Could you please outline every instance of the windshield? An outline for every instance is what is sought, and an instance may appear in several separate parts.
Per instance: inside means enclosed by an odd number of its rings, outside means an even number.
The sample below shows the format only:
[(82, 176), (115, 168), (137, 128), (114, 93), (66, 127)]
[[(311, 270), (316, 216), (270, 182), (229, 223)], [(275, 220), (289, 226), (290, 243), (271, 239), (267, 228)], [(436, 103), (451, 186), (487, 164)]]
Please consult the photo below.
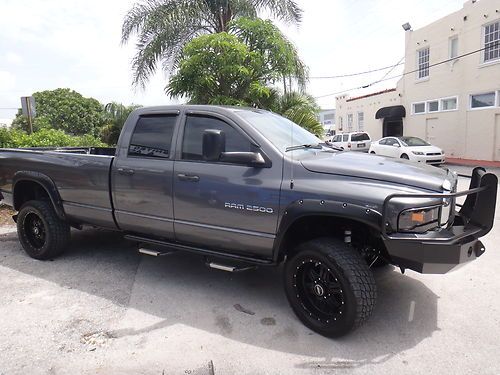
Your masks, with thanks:
[(429, 146), (430, 144), (423, 140), (417, 137), (399, 137), (399, 139), (404, 145), (409, 147), (424, 146)]
[(237, 112), (239, 116), (240, 116), (246, 120), (281, 151), (286, 151), (286, 149), (294, 146), (307, 145), (317, 145), (323, 142), (311, 133), (298, 125), (287, 119), (278, 115), (269, 112), (259, 111), (242, 110)]

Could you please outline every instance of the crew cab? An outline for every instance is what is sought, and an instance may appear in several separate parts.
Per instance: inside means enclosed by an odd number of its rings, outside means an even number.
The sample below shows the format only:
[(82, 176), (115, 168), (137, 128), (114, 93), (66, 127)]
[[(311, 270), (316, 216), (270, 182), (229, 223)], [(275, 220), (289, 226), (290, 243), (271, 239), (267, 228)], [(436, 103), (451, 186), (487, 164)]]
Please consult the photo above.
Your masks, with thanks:
[[(116, 148), (30, 149), (0, 149), (0, 199), (14, 208), (19, 240), (27, 254), (36, 259), (52, 259), (68, 248), (71, 227), (79, 229), (86, 225), (123, 232), (127, 239), (136, 242), (141, 253), (156, 256), (173, 251), (187, 251), (203, 255), (210, 267), (228, 271), (242, 271), (258, 266), (276, 266), (283, 263), (285, 293), (296, 316), (312, 330), (329, 337), (340, 336), (361, 325), (372, 314), (376, 298), (376, 287), (371, 268), (388, 264), (422, 273), (445, 273), (478, 258), (485, 250), (479, 238), (487, 234), (493, 225), (497, 186), (497, 177), (481, 168), (474, 169), (469, 190), (457, 192), (457, 175), (451, 171), (368, 154), (345, 152), (325, 146), (319, 139), (294, 123), (273, 113), (251, 108), (183, 105), (142, 108), (131, 113), (124, 126)], [(458, 197), (465, 197), (465, 202), (459, 203)]]

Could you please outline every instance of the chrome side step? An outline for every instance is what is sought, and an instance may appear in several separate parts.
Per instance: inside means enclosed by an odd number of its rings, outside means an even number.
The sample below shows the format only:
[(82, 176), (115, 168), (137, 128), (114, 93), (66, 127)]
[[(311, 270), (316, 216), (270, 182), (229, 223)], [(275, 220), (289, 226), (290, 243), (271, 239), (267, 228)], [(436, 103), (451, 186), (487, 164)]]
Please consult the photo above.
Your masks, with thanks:
[(237, 267), (239, 266), (226, 265), (218, 263), (212, 262), (206, 262), (206, 265), (211, 268), (220, 270), (228, 272), (241, 272), (246, 271), (253, 270), (257, 268), (256, 266), (247, 266)]
[(167, 252), (159, 255), (170, 254), (169, 250), (174, 251), (185, 251), (201, 255), (227, 259), (229, 263), (231, 261), (264, 266), (276, 266), (277, 264), (273, 260), (269, 259), (256, 258), (248, 256), (233, 254), (221, 251), (196, 247), (149, 238), (130, 234), (126, 234), (123, 238), (139, 243), (139, 246), (148, 246), (160, 248), (165, 248)]
[(155, 256), (155, 257), (168, 255), (174, 253), (174, 251), (166, 252), (162, 252), (145, 248), (139, 248), (138, 251), (139, 253), (151, 256)]

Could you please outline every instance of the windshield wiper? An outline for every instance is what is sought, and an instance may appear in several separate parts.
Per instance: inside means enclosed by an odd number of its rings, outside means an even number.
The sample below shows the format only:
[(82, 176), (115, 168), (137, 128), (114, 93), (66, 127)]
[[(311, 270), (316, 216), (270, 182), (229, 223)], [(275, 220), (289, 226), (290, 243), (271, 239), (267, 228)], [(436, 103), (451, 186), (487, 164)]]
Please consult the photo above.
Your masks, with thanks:
[(344, 149), (340, 147), (329, 144), (325, 142), (325, 143), (320, 144), (324, 146), (324, 147), (332, 149), (336, 151), (344, 151)]
[(323, 147), (319, 144), (301, 144), (303, 145), (298, 145), (287, 147), (285, 150), (285, 152), (302, 149), (322, 149)]

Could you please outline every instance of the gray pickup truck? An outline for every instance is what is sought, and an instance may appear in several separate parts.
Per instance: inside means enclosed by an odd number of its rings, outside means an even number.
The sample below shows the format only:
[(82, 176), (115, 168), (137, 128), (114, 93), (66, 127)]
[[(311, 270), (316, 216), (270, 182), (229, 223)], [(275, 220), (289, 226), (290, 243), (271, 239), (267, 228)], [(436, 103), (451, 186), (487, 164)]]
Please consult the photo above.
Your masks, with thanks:
[(129, 239), (138, 243), (140, 253), (157, 256), (174, 251), (189, 251), (205, 256), (209, 267), (236, 272), (259, 266), (276, 266), (283, 263), (285, 292), (292, 308), (300, 320), (312, 330), (329, 337), (340, 336), (359, 326), (371, 315), (376, 299), (376, 287), (371, 268), (388, 264), (422, 273), (445, 273), (479, 257), (485, 250), (479, 239), (490, 231), (493, 225), (497, 186), (497, 177), (481, 168), (474, 169), (469, 190), (457, 192), (458, 176), (450, 171), (372, 155), (340, 151), (323, 145), (320, 140), (292, 122), (269, 112), (247, 108), (187, 105), (140, 108), (130, 115), (123, 129), (116, 149), (97, 148), (81, 149), (4, 149), (0, 151), (0, 198), (15, 209), (19, 240), (27, 253), (35, 259), (48, 259), (59, 255), (69, 244), (71, 227), (78, 228), (87, 225), (121, 231)]

